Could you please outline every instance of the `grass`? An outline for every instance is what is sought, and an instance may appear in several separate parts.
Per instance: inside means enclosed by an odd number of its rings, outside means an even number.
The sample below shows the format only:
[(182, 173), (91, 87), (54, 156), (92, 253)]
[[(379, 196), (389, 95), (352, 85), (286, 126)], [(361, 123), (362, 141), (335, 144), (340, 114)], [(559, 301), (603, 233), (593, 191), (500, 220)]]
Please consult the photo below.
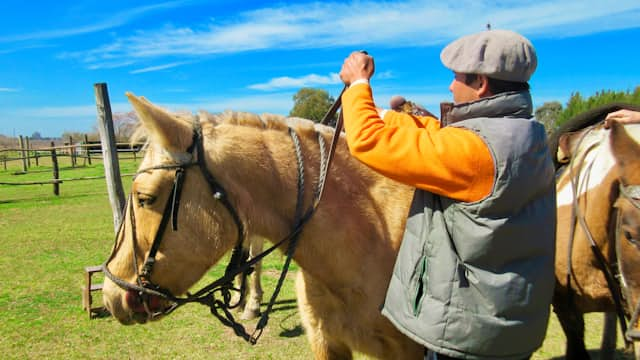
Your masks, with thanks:
[[(68, 182), (60, 184), (60, 197), (53, 196), (52, 185), (15, 186), (0, 185), (0, 321), (0, 351), (4, 358), (27, 359), (111, 359), (120, 358), (143, 359), (153, 358), (182, 359), (308, 359), (312, 357), (297, 312), (292, 280), (295, 270), (289, 275), (269, 323), (257, 345), (248, 345), (210, 315), (207, 308), (194, 304), (186, 305), (163, 320), (142, 326), (123, 326), (110, 317), (89, 320), (87, 313), (82, 310), (81, 292), (84, 266), (101, 264), (109, 254), (113, 241), (112, 217), (104, 179)], [(533, 359), (561, 359), (564, 347), (564, 336), (556, 320), (553, 316), (542, 348), (534, 354)], [(10, 162), (7, 170), (0, 170), (0, 183), (51, 179), (51, 173), (44, 159), (39, 168), (31, 168), (27, 175), (13, 175), (22, 165)], [(275, 285), (283, 259), (278, 255), (271, 255), (265, 261), (264, 289), (269, 296)], [(587, 315), (586, 334), (589, 349), (598, 349), (602, 325), (602, 316), (598, 314)], [(62, 159), (61, 178), (102, 175), (104, 169), (98, 164), (71, 169)], [(210, 281), (223, 272), (223, 265), (218, 265), (202, 281)], [(123, 173), (132, 173), (137, 166), (132, 160), (121, 164)], [(622, 342), (619, 335), (617, 359), (632, 359), (622, 352)], [(129, 177), (123, 180), (128, 191)], [(249, 328), (256, 322), (247, 322)]]

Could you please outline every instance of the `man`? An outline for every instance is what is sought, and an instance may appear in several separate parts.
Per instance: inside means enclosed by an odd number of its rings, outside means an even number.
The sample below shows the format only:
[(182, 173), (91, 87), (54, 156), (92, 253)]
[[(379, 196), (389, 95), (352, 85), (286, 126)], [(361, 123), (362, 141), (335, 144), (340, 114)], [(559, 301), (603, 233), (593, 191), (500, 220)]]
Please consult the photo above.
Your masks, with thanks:
[(527, 82), (537, 66), (536, 51), (527, 39), (512, 31), (490, 30), (460, 38), (447, 46), (441, 53), (442, 63), (455, 73), (450, 88), (455, 104), (446, 116), (451, 126), (445, 126), (433, 117), (422, 117), (388, 111), (380, 117), (373, 101), (369, 80), (374, 72), (374, 60), (364, 53), (353, 53), (344, 62), (339, 76), (348, 87), (342, 97), (344, 123), (348, 145), (353, 156), (384, 175), (417, 187), (382, 312), (399, 330), (425, 347), (425, 359), (527, 359), (542, 343), (546, 331), (554, 282), (555, 202), (554, 170), (546, 140), (544, 127), (532, 118), (532, 103)]

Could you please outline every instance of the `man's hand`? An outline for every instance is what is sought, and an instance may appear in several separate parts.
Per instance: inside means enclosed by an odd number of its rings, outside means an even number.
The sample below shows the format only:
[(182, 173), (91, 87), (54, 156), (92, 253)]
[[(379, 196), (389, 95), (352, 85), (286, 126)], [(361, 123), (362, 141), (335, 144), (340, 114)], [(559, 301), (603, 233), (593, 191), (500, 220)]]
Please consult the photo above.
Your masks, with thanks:
[(348, 86), (356, 80), (364, 79), (368, 80), (373, 76), (375, 69), (373, 58), (364, 52), (353, 52), (345, 59), (340, 73), (340, 77), (344, 84)]
[(640, 112), (624, 109), (609, 113), (606, 117), (604, 123), (604, 128), (609, 128), (612, 120), (623, 124), (632, 123), (640, 123)]

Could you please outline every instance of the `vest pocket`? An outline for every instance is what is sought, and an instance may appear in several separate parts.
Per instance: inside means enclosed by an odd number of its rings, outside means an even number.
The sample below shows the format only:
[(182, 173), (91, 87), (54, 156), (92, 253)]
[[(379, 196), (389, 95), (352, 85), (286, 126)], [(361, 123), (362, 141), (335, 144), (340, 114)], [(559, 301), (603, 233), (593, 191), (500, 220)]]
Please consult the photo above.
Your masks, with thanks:
[(425, 279), (428, 268), (427, 256), (422, 256), (419, 261), (417, 265), (417, 270), (415, 274), (415, 278), (413, 302), (413, 313), (416, 317), (420, 312), (421, 304), (425, 294), (426, 290), (426, 279)]

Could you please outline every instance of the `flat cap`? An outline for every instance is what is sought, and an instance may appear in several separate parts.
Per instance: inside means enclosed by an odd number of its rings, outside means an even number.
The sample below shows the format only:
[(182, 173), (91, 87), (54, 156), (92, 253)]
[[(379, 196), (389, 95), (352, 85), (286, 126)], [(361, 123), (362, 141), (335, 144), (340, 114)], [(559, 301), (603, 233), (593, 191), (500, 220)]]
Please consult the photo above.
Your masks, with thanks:
[(482, 74), (495, 79), (517, 82), (527, 82), (537, 67), (537, 58), (535, 50), (530, 41), (516, 32), (505, 30), (487, 30), (478, 33), (462, 37), (452, 42), (443, 49), (440, 56), (442, 63), (448, 68), (459, 73), (465, 73)]

